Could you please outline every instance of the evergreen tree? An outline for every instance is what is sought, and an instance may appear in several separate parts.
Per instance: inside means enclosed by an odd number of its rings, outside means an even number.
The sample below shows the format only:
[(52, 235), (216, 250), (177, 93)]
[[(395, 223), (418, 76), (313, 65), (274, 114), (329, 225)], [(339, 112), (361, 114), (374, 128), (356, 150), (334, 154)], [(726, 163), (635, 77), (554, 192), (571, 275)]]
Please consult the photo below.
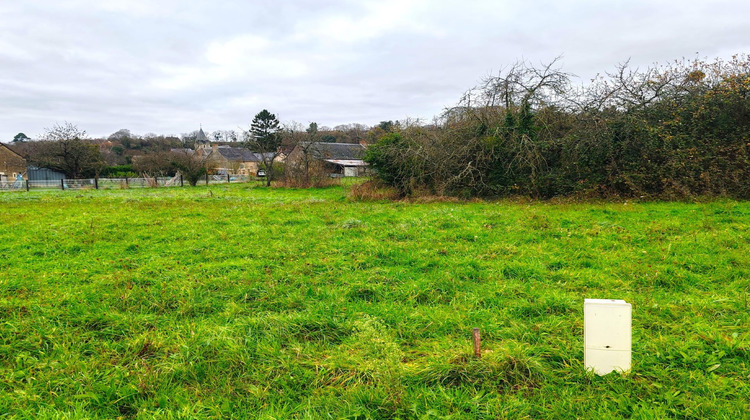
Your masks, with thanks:
[(266, 185), (269, 186), (273, 177), (273, 169), (272, 165), (274, 160), (279, 154), (282, 139), (279, 132), (279, 121), (276, 116), (265, 109), (263, 109), (260, 113), (256, 114), (251, 123), (250, 131), (246, 136), (246, 146), (255, 152), (260, 153), (262, 164), (266, 172)]
[(30, 140), (30, 138), (23, 133), (21, 132), (14, 136), (13, 141), (14, 143), (18, 143), (23, 142)]

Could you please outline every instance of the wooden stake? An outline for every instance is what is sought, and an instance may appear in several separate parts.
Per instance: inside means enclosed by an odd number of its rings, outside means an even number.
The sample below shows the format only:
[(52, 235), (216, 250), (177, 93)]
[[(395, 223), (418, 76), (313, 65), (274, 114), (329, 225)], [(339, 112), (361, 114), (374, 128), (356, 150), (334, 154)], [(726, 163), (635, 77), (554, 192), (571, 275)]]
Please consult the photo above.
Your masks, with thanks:
[(480, 358), (481, 356), (481, 346), (480, 329), (478, 328), (473, 328), (473, 338), (474, 356)]

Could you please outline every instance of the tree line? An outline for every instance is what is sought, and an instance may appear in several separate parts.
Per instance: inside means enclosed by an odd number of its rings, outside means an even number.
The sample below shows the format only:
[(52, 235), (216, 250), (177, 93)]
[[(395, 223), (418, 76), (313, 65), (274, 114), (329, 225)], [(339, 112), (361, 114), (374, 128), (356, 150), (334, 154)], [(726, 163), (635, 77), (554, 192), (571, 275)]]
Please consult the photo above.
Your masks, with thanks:
[(435, 125), (399, 127), (368, 148), (366, 159), (377, 172), (381, 182), (393, 187), (403, 196), (426, 194), (468, 197), (517, 195), (541, 198), (576, 195), (603, 197), (640, 197), (674, 199), (698, 196), (726, 196), (745, 199), (750, 198), (750, 59), (743, 54), (728, 60), (681, 60), (644, 69), (632, 68), (628, 62), (582, 86), (573, 85), (572, 76), (557, 66), (558, 60), (540, 67), (523, 61), (483, 80), (479, 85), (465, 93), (456, 106), (446, 110)]
[[(120, 129), (106, 138), (93, 139), (88, 137), (86, 131), (73, 124), (66, 122), (47, 129), (38, 140), (32, 140), (23, 133), (16, 134), (12, 143), (14, 150), (26, 157), (30, 165), (47, 168), (61, 172), (68, 178), (173, 176), (179, 171), (192, 186), (206, 174), (215, 172), (207, 158), (211, 150), (196, 152), (198, 130), (178, 136), (166, 136), (151, 134), (139, 136), (126, 129)], [(312, 158), (313, 145), (323, 142), (355, 143), (372, 142), (403, 124), (398, 122), (384, 121), (373, 127), (357, 124), (344, 125), (333, 128), (320, 127), (314, 122), (305, 127), (295, 122), (281, 124), (275, 115), (264, 109), (254, 117), (248, 129), (239, 131), (217, 130), (207, 136), (211, 143), (246, 148), (259, 154), (267, 186), (273, 179), (282, 177), (285, 184), (299, 187), (320, 186), (330, 184), (330, 178), (320, 163)], [(297, 145), (303, 149), (300, 159), (286, 162), (282, 165), (273, 161), (281, 154), (287, 154)]]
[[(19, 132), (12, 140), (13, 149), (25, 157), (31, 165), (49, 168), (63, 173), (69, 178), (118, 177), (147, 175), (156, 176), (173, 176), (179, 169), (205, 173), (211, 170), (199, 157), (187, 152), (195, 149), (198, 129), (178, 136), (153, 134), (137, 135), (126, 129), (121, 129), (104, 138), (90, 138), (85, 131), (74, 124), (64, 122), (47, 129), (36, 141)], [(256, 116), (247, 130), (215, 130), (206, 136), (213, 143), (238, 147), (246, 147), (256, 152), (263, 152), (264, 158), (281, 150), (287, 151), (303, 141), (306, 145), (321, 142), (355, 143), (366, 142), (374, 143), (384, 134), (399, 126), (400, 122), (384, 121), (372, 128), (362, 124), (341, 125), (334, 127), (320, 127), (314, 122), (307, 127), (295, 122), (281, 124), (274, 114), (264, 110)], [(264, 117), (276, 121), (266, 137), (270, 141), (259, 144), (253, 131), (256, 118), (265, 111)], [(301, 175), (298, 167), (290, 168), (292, 176), (301, 177), (303, 186), (310, 180), (311, 162), (307, 162)], [(271, 168), (271, 161), (262, 164)]]

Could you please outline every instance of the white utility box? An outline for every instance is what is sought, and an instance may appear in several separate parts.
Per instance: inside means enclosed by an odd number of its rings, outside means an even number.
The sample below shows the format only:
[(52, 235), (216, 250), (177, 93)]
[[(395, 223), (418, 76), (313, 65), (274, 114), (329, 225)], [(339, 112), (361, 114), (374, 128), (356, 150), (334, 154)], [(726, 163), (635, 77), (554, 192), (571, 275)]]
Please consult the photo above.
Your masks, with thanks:
[(623, 300), (603, 299), (585, 299), (584, 306), (584, 362), (586, 370), (591, 369), (598, 375), (604, 375), (616, 370), (626, 372), (631, 369), (632, 345), (632, 337), (631, 333), (632, 321), (632, 305)]

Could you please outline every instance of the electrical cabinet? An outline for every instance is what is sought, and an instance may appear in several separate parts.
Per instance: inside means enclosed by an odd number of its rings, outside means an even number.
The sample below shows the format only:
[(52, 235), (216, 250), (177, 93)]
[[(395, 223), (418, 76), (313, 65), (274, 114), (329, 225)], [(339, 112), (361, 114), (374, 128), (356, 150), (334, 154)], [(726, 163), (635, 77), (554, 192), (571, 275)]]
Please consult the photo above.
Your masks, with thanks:
[(616, 370), (626, 372), (631, 369), (632, 347), (632, 306), (623, 300), (605, 299), (585, 299), (584, 306), (584, 363), (586, 369), (591, 369), (601, 376)]

